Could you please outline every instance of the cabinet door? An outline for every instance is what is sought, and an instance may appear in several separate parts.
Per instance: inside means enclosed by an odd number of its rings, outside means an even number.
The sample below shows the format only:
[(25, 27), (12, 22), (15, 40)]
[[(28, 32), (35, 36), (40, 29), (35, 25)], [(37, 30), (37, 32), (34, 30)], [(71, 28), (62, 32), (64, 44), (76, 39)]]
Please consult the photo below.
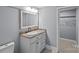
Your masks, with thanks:
[(40, 51), (41, 46), (39, 45), (41, 45), (39, 40), (37, 40), (37, 41), (31, 44), (30, 52), (33, 53), (40, 53), (41, 49)]
[(31, 44), (30, 47), (30, 52), (32, 53), (36, 53), (36, 48), (37, 48), (36, 44), (37, 46), (36, 42), (35, 42)]
[(43, 33), (38, 37), (40, 37), (39, 41), (40, 39), (40, 51), (41, 51), (45, 48), (46, 42), (46, 37), (45, 33)]
[(41, 49), (41, 44), (39, 40), (36, 42), (36, 52), (39, 53), (41, 52), (40, 47)]
[(45, 47), (45, 43), (46, 45), (45, 40), (42, 40), (41, 45), (41, 49), (42, 51)]

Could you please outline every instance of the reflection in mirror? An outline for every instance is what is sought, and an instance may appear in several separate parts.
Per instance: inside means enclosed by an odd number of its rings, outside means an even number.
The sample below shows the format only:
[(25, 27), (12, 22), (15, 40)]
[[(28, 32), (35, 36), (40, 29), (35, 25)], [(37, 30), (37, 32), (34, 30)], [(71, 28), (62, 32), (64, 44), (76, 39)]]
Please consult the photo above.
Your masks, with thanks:
[(30, 26), (38, 26), (38, 13), (34, 14), (36, 13), (30, 13), (23, 11), (21, 11), (21, 29), (28, 27), (27, 28)]

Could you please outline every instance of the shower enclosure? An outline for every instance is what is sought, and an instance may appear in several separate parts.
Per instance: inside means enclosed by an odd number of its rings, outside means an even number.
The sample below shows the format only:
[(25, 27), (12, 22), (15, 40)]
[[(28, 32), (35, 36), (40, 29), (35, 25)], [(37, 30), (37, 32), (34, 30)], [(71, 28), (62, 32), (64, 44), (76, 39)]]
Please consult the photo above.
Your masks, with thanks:
[(76, 11), (76, 7), (72, 7), (74, 6), (70, 7), (60, 7), (58, 10), (58, 29), (59, 33), (58, 46), (60, 52), (69, 52), (74, 48), (77, 43), (77, 38), (76, 33), (77, 35), (76, 30), (76, 14), (77, 16)]

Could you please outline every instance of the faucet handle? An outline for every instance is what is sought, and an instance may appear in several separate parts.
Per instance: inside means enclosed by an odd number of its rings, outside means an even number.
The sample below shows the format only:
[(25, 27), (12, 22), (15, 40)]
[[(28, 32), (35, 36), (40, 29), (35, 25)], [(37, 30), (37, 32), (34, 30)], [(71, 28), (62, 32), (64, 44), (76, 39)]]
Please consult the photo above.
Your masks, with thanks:
[(31, 27), (28, 27), (28, 32), (31, 31)]

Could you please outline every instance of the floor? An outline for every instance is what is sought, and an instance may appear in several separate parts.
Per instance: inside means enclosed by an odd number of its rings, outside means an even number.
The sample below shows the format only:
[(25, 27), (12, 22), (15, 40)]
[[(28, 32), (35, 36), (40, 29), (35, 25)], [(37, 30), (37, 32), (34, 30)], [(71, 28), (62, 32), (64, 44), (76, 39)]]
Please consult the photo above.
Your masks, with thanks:
[(46, 48), (40, 53), (52, 53), (52, 50), (46, 49)]
[[(57, 52), (62, 53), (79, 53), (79, 48), (76, 47), (77, 44), (76, 41), (68, 39), (60, 38), (59, 43), (59, 51)], [(53, 53), (53, 51), (52, 50), (54, 49), (51, 50), (45, 48), (42, 52), (43, 53)]]
[(68, 39), (60, 38), (59, 43), (59, 53), (79, 53), (79, 48), (76, 47), (76, 43), (77, 45), (76, 41)]
[(57, 53), (58, 51), (56, 47), (52, 47), (50, 48), (49, 47), (45, 48), (42, 52), (43, 53)]

